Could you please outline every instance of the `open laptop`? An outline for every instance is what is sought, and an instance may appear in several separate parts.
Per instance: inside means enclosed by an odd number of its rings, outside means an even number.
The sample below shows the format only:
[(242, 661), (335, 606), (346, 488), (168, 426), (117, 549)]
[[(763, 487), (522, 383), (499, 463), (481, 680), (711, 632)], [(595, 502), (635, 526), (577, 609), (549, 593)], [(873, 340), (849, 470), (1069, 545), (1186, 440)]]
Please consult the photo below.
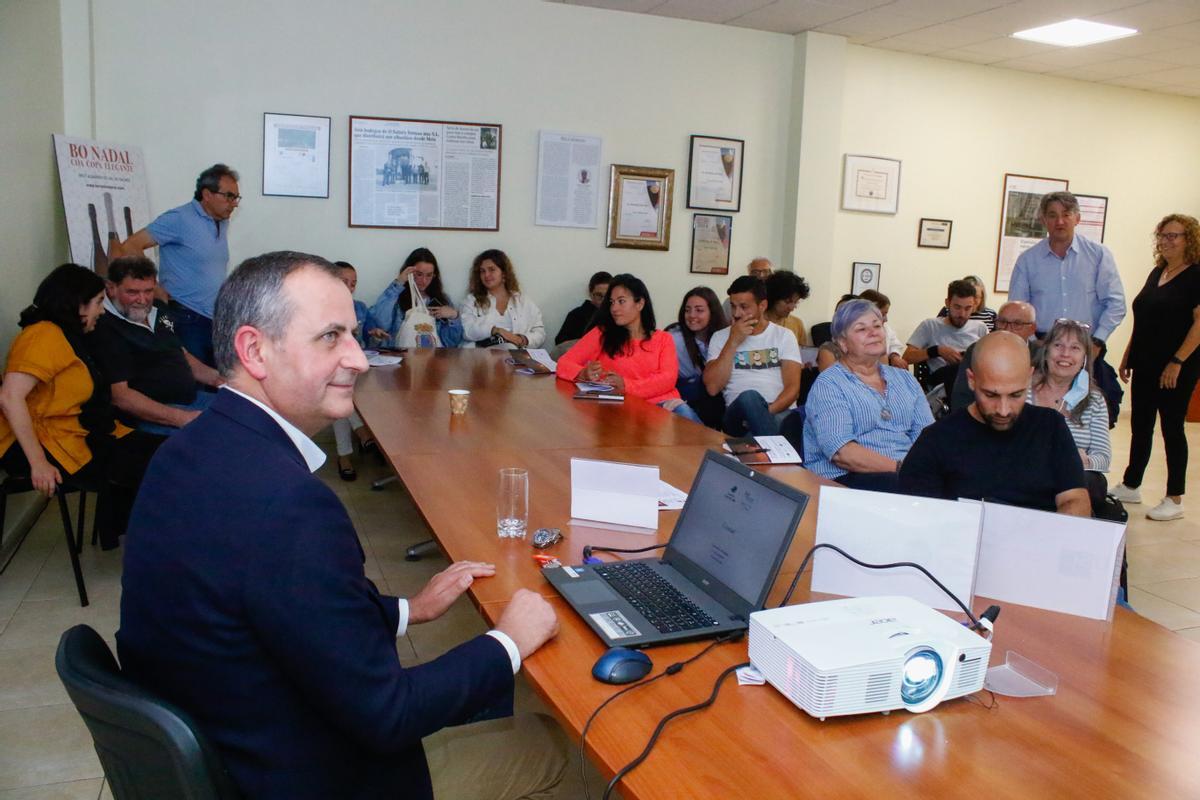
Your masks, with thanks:
[(747, 628), (749, 614), (763, 607), (809, 500), (807, 494), (783, 484), (723, 454), (709, 450), (705, 456), (662, 558), (648, 558), (578, 566), (546, 568), (542, 574), (608, 646), (642, 647), (717, 636)]

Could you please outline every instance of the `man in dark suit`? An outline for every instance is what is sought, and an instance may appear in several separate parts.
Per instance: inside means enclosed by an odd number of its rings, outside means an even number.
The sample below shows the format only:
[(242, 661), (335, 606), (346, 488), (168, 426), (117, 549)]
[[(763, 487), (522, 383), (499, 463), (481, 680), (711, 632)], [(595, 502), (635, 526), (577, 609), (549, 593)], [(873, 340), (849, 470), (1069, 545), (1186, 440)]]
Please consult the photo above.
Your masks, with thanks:
[[(440, 616), (475, 580), (495, 573), (492, 565), (461, 561), (434, 577), (420, 593), (407, 600), (381, 595), (363, 573), (363, 554), (348, 514), (331, 490), (312, 474), (325, 457), (308, 436), (350, 412), (355, 378), (368, 364), (353, 335), (356, 322), (351, 296), (327, 260), (299, 253), (270, 253), (244, 262), (221, 288), (213, 321), (217, 366), (228, 382), (207, 412), (174, 435), (156, 455), (135, 505), (125, 559), (118, 649), (123, 667), (134, 680), (189, 712), (216, 744), (237, 786), (250, 798), (430, 798), (446, 776), (431, 777), (421, 740), (439, 730), (511, 706), (514, 675), (522, 661), (558, 631), (555, 613), (541, 596), (519, 589), (494, 630), (462, 644), (432, 662), (405, 670), (398, 661), (394, 639), (408, 627)], [(472, 754), (453, 765), (478, 782), (460, 797), (546, 797), (566, 766), (565, 747), (538, 717), (496, 727), (493, 721), (466, 726), (471, 745), (447, 751)], [(545, 746), (513, 748), (513, 725), (534, 731)], [(477, 742), (495, 740), (493, 759)]]

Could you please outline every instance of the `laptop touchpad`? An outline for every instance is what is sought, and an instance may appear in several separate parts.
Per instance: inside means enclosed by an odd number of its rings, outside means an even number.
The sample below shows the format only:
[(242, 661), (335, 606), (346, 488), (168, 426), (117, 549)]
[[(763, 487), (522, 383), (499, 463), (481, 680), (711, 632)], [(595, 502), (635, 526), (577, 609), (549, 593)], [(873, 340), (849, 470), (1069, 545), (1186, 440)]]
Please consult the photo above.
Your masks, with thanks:
[(616, 600), (619, 596), (605, 583), (599, 580), (588, 580), (575, 583), (568, 583), (560, 584), (560, 591), (573, 603), (579, 605), (597, 603)]

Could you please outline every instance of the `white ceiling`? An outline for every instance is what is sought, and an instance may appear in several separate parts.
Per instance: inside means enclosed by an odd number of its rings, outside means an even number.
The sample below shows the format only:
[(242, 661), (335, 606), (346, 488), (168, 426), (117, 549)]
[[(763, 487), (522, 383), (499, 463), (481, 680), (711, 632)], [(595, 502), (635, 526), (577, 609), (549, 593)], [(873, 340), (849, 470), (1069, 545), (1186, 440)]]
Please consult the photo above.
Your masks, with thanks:
[[(1200, 0), (902, 0), (547, 0), (553, 2), (687, 19), (790, 34), (811, 30), (840, 35), (855, 44), (1157, 92), (1200, 97)], [(1078, 48), (1061, 48), (1013, 39), (1010, 33), (1074, 17), (1136, 28), (1140, 34), (1121, 40)]]

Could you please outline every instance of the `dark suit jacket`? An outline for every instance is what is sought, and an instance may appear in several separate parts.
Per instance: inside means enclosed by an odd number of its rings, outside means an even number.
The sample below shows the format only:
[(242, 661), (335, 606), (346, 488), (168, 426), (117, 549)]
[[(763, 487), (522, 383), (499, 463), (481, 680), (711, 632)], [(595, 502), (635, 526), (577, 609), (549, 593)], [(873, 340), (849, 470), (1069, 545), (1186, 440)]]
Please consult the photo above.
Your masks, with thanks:
[(258, 407), (229, 391), (220, 391), (210, 410), (168, 440), (151, 463), (135, 504), (126, 540), (118, 651), (129, 677), (188, 711), (217, 745), (237, 785), (250, 798), (430, 798), (432, 790), (420, 738), (511, 697), (514, 679), (506, 649), (492, 637), (480, 636), (425, 664), (404, 670), (394, 647), (398, 616), (396, 598), (381, 595), (363, 573), (363, 553), (349, 517), (333, 492), (308, 471), (302, 456), (277, 423)]

